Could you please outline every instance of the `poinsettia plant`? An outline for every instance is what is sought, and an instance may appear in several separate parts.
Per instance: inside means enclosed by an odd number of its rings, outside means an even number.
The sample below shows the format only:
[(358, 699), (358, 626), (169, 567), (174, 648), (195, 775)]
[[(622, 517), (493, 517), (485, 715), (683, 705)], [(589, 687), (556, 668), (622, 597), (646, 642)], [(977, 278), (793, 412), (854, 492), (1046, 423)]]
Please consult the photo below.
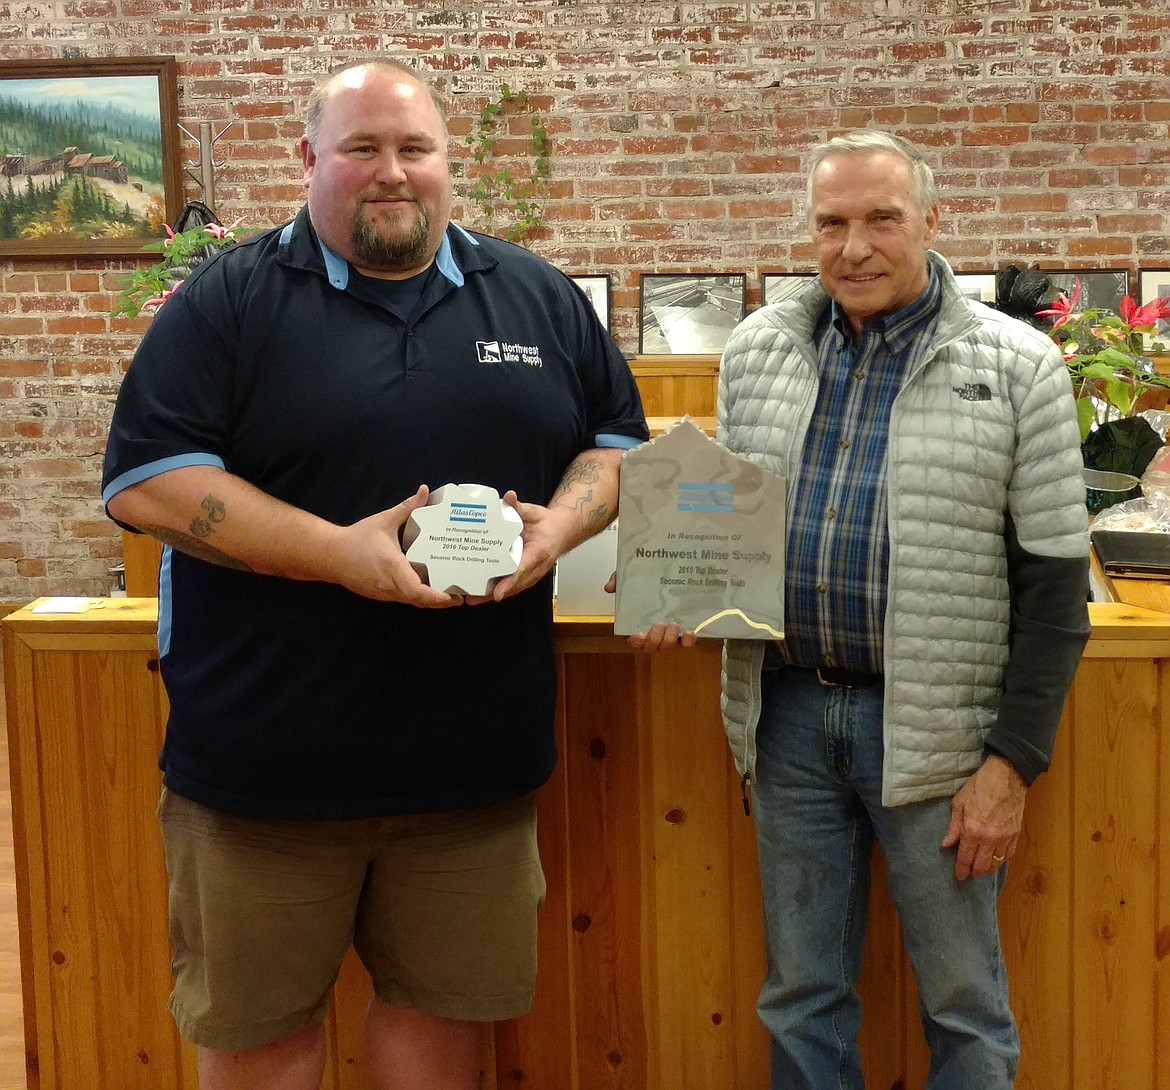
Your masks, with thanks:
[[(1082, 442), (1097, 428), (1108, 421), (1132, 417), (1142, 410), (1142, 395), (1149, 390), (1170, 386), (1170, 377), (1157, 373), (1152, 359), (1145, 354), (1145, 338), (1155, 333), (1158, 321), (1170, 318), (1170, 299), (1158, 299), (1139, 307), (1128, 294), (1120, 302), (1117, 314), (1105, 308), (1089, 307), (1077, 310), (1082, 286), (1077, 280), (1071, 297), (1061, 291), (1048, 308), (1037, 312), (1037, 316), (1053, 318), (1050, 335), (1060, 348), (1073, 382)], [(1164, 351), (1162, 343), (1153, 342), (1151, 349), (1155, 354)]]
[(234, 245), (240, 239), (235, 232), (242, 220), (238, 219), (227, 228), (215, 223), (204, 224), (177, 233), (164, 224), (167, 237), (145, 245), (143, 249), (148, 252), (162, 251), (162, 260), (147, 268), (138, 270), (123, 278), (117, 304), (110, 315), (133, 318), (143, 311), (161, 306), (197, 265), (220, 250)]

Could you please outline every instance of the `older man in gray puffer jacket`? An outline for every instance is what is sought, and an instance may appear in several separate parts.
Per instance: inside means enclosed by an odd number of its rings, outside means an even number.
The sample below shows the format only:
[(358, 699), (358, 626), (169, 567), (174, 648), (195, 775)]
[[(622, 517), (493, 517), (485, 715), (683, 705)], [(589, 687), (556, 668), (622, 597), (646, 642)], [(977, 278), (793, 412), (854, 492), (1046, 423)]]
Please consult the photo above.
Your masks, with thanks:
[[(718, 437), (725, 445), (788, 478), (789, 496), (784, 642), (726, 642), (722, 710), (737, 766), (753, 793), (765, 906), (769, 972), (757, 1008), (773, 1039), (773, 1090), (861, 1090), (857, 994), (873, 838), (880, 840), (918, 987), (932, 1061), (927, 1090), (1010, 1090), (1019, 1051), (998, 937), (996, 899), (1019, 836), (1027, 787), (1047, 766), (1064, 699), (1087, 635), (1087, 522), (1075, 410), (1064, 362), (1050, 340), (1024, 323), (964, 298), (944, 260), (930, 249), (939, 218), (930, 168), (912, 144), (870, 129), (816, 147), (809, 174), (809, 217), (820, 277), (797, 297), (754, 313), (731, 335), (721, 364)], [(630, 640), (650, 650), (694, 642), (674, 626), (659, 626)]]

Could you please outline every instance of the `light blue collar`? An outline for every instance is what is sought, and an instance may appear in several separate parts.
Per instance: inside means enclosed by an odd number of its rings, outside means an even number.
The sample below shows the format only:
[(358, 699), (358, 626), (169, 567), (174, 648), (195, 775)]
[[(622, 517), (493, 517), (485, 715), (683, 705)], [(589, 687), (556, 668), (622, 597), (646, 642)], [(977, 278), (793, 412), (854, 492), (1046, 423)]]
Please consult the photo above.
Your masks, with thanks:
[[(345, 291), (348, 284), (350, 269), (349, 263), (318, 238), (325, 263), (327, 275), (330, 283), (335, 289)], [(465, 282), (464, 274), (455, 261), (448, 235), (445, 231), (435, 258), (435, 263), (440, 273), (456, 288), (462, 287)], [(449, 225), (461, 233), (471, 245), (480, 245), (470, 234), (456, 224)]]

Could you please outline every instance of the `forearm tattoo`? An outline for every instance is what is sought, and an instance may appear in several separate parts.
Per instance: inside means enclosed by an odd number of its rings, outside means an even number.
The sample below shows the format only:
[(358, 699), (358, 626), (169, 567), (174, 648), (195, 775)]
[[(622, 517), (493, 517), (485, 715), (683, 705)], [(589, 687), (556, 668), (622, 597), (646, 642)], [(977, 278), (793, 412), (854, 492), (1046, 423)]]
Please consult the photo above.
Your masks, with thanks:
[(602, 479), (603, 463), (597, 459), (582, 459), (571, 464), (566, 470), (549, 504), (565, 499), (575, 487), (584, 486), (584, 492), (569, 503), (561, 504), (574, 508), (583, 515), (585, 529), (591, 533), (601, 529), (611, 521), (612, 515), (607, 503), (599, 502), (594, 507), (594, 486)]
[(237, 570), (251, 571), (251, 567), (242, 561), (227, 554), (212, 546), (206, 539), (215, 532), (214, 527), (227, 518), (226, 503), (209, 493), (200, 504), (201, 514), (192, 519), (188, 527), (189, 534), (163, 526), (143, 526), (139, 528), (169, 546), (199, 559)]
[(214, 495), (208, 494), (200, 505), (205, 517), (199, 516), (193, 519), (189, 525), (190, 532), (193, 537), (202, 539), (214, 532), (213, 525), (222, 522), (226, 517), (226, 505)]
[[(592, 485), (597, 483), (601, 478), (602, 463), (596, 459), (584, 459), (571, 463), (567, 468), (552, 498), (552, 503), (565, 495), (573, 488), (579, 484)], [(591, 487), (585, 498), (576, 502), (574, 506), (580, 508), (593, 497)]]

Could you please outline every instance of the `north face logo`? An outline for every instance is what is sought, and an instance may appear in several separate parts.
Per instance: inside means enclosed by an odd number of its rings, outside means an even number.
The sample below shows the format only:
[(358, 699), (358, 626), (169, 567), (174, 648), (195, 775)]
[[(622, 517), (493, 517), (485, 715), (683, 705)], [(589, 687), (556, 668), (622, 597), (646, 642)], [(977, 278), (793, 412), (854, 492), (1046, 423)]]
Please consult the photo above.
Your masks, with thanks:
[(476, 345), (478, 361), (482, 363), (498, 363), (502, 362), (502, 355), (499, 341), (477, 341)]
[(964, 401), (991, 401), (991, 392), (989, 386), (982, 383), (968, 383), (963, 386), (953, 387), (954, 392)]

